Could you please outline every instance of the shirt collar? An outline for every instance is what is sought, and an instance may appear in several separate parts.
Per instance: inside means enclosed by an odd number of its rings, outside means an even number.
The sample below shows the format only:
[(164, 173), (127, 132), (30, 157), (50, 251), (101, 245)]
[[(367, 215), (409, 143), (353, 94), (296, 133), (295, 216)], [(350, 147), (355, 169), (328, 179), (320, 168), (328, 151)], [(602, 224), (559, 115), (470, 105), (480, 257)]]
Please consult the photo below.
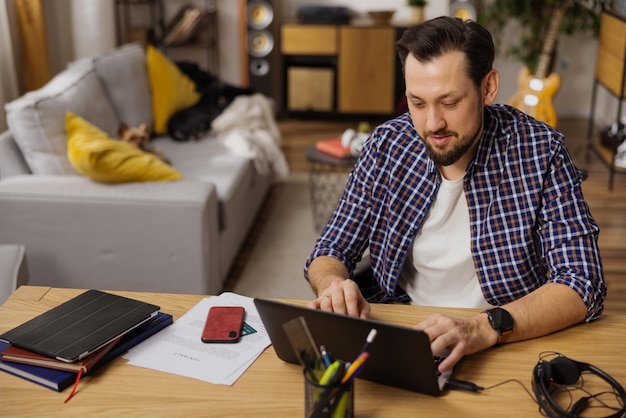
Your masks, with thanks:
[(471, 164), (482, 167), (486, 166), (488, 163), (490, 155), (493, 153), (499, 133), (503, 133), (500, 119), (499, 119), (493, 106), (486, 105), (483, 112), (484, 118), (484, 126), (483, 131), (474, 160)]

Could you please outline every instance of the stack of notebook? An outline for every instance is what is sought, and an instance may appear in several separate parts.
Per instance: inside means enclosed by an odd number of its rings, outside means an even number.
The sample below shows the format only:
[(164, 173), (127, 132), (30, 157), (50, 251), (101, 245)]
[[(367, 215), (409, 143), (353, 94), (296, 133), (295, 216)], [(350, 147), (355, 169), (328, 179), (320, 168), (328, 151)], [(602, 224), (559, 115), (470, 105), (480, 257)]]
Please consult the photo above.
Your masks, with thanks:
[(5, 333), (0, 336), (0, 369), (7, 372), (58, 391), (62, 390), (73, 384), (77, 385), (80, 376), (103, 365), (172, 323), (173, 319), (171, 315), (159, 311), (158, 306), (132, 299), (95, 290), (88, 290), (82, 294), (19, 326)]
[(342, 137), (337, 137), (323, 140), (320, 140), (315, 143), (315, 148), (319, 151), (326, 154), (336, 158), (342, 159), (346, 159), (353, 158), (349, 147), (345, 147), (342, 143)]

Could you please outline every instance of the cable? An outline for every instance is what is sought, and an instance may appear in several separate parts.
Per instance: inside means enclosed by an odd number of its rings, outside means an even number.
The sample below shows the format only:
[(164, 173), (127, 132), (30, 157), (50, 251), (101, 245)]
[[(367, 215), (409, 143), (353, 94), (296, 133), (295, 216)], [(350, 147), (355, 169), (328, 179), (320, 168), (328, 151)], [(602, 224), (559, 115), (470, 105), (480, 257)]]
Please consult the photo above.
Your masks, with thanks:
[[(610, 375), (592, 364), (573, 360), (557, 352), (542, 352), (532, 374), (532, 391), (528, 389), (524, 383), (517, 379), (509, 379), (484, 388), (470, 381), (451, 379), (446, 383), (446, 388), (464, 390), (477, 393), (493, 389), (505, 384), (514, 382), (519, 384), (538, 407), (541, 414), (553, 418), (560, 417), (577, 418), (585, 411), (589, 409), (603, 409), (612, 412), (604, 418), (626, 418), (626, 390)], [(585, 377), (592, 377), (610, 386), (612, 390), (593, 393), (585, 388)]]
[[(605, 391), (593, 394), (584, 388), (584, 380), (581, 375), (581, 383), (571, 389), (564, 385), (559, 385), (556, 389), (551, 392), (553, 394), (562, 391), (567, 393), (570, 398), (570, 402), (567, 408), (573, 416), (578, 416), (583, 410), (593, 408), (602, 408), (619, 412), (620, 408), (610, 405), (601, 398), (604, 396), (610, 395), (618, 400), (618, 404), (623, 408), (624, 406), (619, 395), (615, 390), (611, 391)], [(476, 392), (482, 392), (494, 389), (500, 386), (511, 383), (516, 383), (521, 386), (532, 401), (540, 407), (539, 412), (544, 416), (548, 416), (541, 408), (540, 404), (532, 393), (523, 382), (517, 379), (510, 379), (485, 387), (480, 386), (472, 382), (450, 378), (446, 384), (446, 388)], [(586, 394), (574, 403), (572, 392), (578, 390)], [(592, 401), (596, 401), (599, 405), (591, 405)]]

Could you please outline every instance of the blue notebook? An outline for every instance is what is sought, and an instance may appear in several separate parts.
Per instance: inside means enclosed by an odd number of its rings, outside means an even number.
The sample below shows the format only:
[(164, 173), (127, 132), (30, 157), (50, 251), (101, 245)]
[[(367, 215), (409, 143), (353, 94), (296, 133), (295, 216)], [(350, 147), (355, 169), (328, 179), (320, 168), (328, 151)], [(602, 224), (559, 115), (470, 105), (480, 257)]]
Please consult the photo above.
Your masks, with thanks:
[[(42, 367), (0, 360), (0, 370), (6, 372), (60, 392), (69, 386), (73, 385), (76, 380), (77, 374), (75, 373)], [(93, 368), (94, 370), (112, 360), (174, 322), (172, 315), (160, 312), (157, 315), (125, 335), (97, 365)], [(3, 341), (0, 341), (0, 352), (11, 345)]]

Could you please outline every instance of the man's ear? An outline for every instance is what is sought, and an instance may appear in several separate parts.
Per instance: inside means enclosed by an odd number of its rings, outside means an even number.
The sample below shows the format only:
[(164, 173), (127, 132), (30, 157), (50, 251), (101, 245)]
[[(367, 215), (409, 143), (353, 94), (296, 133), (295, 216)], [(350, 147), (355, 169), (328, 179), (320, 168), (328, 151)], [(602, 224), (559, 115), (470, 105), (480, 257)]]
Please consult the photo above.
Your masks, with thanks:
[(484, 77), (481, 88), (481, 92), (483, 96), (483, 104), (487, 105), (495, 102), (499, 89), (499, 74), (494, 68)]

